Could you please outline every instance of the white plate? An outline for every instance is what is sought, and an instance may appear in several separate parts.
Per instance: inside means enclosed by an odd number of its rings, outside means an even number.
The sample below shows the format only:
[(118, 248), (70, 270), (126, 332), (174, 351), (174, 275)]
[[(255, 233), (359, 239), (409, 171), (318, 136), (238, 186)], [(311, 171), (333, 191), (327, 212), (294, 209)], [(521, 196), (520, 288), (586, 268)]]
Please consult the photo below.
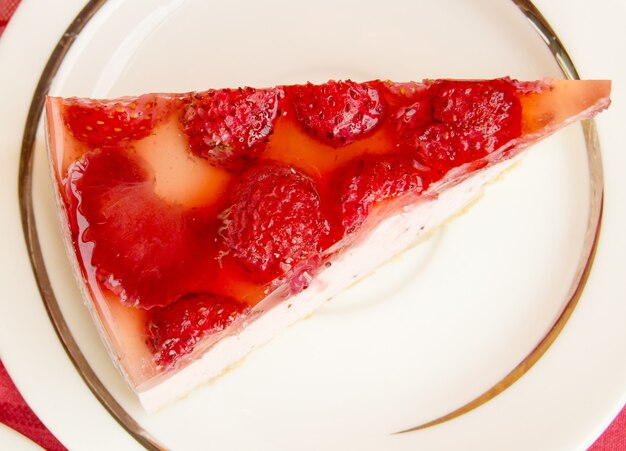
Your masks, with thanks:
[[(572, 54), (583, 77), (615, 79), (614, 105), (598, 119), (604, 161), (606, 197), (601, 239), (592, 272), (581, 299), (562, 333), (538, 363), (509, 389), (480, 407), (441, 425), (408, 434), (391, 433), (431, 420), (465, 404), (499, 381), (533, 350), (558, 317), (578, 259), (587, 216), (588, 186), (584, 141), (577, 125), (544, 142), (499, 184), (489, 189), (480, 204), (425, 244), (407, 253), (246, 359), (237, 369), (155, 414), (145, 416), (111, 364), (80, 301), (59, 239), (41, 133), (35, 145), (33, 202), (47, 270), (64, 315), (90, 365), (116, 399), (159, 444), (176, 449), (576, 449), (591, 443), (626, 400), (626, 339), (623, 270), (626, 218), (622, 205), (626, 184), (619, 170), (626, 166), (618, 133), (624, 118), (624, 63), (620, 61), (626, 42), (612, 40), (620, 31), (626, 7), (608, 0), (591, 11), (584, 1), (538, 2)], [(541, 40), (513, 4), (486, 0), (433, 2), (392, 0), (387, 2), (318, 0), (313, 4), (289, 1), (240, 2), (146, 1), (109, 1), (85, 27), (63, 62), (50, 92), (62, 95), (111, 96), (149, 91), (177, 91), (246, 84), (261, 85), (336, 78), (408, 80), (429, 77), (491, 77), (508, 74), (524, 80), (559, 74), (557, 67)], [(139, 446), (115, 421), (88, 390), (57, 339), (35, 285), (21, 231), (16, 189), (20, 142), (32, 93), (45, 63), (59, 37), (83, 5), (77, 0), (61, 4), (24, 2), (0, 42), (0, 122), (2, 129), (2, 226), (0, 346), (2, 360), (29, 404), (61, 441), (71, 449), (127, 449)]]

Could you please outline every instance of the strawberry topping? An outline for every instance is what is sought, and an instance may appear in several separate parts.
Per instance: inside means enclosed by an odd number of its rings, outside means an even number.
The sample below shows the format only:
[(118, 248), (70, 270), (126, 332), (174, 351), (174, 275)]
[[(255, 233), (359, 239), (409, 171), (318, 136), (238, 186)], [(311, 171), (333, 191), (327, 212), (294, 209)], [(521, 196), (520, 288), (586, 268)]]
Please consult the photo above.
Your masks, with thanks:
[(157, 305), (166, 305), (182, 295), (182, 281), (190, 272), (186, 265), (192, 259), (194, 250), (202, 245), (202, 235), (197, 230), (208, 226), (210, 220), (201, 216), (200, 212), (187, 212), (181, 205), (168, 203), (154, 193), (154, 179), (143, 161), (125, 148), (105, 148), (98, 151), (91, 151), (68, 169), (68, 197), (76, 206), (77, 215), (72, 227), (75, 232), (75, 244), (83, 247), (87, 259), (91, 256), (91, 264), (99, 281), (107, 288), (117, 294), (124, 303), (143, 308), (150, 308)]
[(180, 120), (193, 152), (217, 165), (233, 169), (239, 168), (248, 161), (256, 159), (263, 150), (269, 136), (273, 130), (274, 122), (279, 114), (279, 104), (284, 95), (280, 88), (266, 89), (240, 88), (232, 89), (212, 90), (193, 94), (188, 98), (180, 116)]
[(284, 274), (299, 263), (304, 262), (316, 256), (320, 250), (320, 239), (327, 233), (328, 225), (322, 216), (320, 205), (320, 198), (315, 182), (308, 176), (292, 167), (265, 159), (243, 173), (234, 190), (232, 205), (222, 214), (223, 224), (220, 232), (230, 253), (256, 277), (260, 275), (262, 279)]
[(289, 89), (293, 96), (292, 101), (295, 111), (298, 120), (310, 134), (322, 141), (335, 147), (343, 146), (351, 143), (375, 129), (382, 121), (384, 109), (378, 90), (367, 84), (359, 84), (352, 81), (332, 81), (319, 85), (308, 84), (294, 86)]
[(516, 95), (514, 83), (506, 78), (489, 81), (455, 81), (449, 80), (437, 81), (430, 86), (428, 95), (401, 111), (398, 122), (399, 134), (404, 142), (417, 151), (417, 157), (422, 163), (443, 173), (452, 168), (484, 157), (509, 141), (521, 135), (521, 105)]
[(379, 81), (377, 85), (376, 85), (385, 99), (385, 103), (392, 109), (397, 109), (403, 106), (406, 106), (416, 102), (424, 98), (428, 90), (428, 86), (422, 83), (412, 82), (395, 82), (389, 81), (383, 82)]
[(480, 158), (470, 151), (464, 152), (459, 142), (459, 136), (456, 130), (446, 123), (434, 122), (424, 126), (420, 127), (419, 131), (411, 135), (409, 138), (417, 149), (416, 158), (425, 165), (429, 166), (440, 174), (443, 174), (452, 168), (462, 164)]
[(366, 219), (374, 206), (386, 200), (396, 198), (409, 192), (419, 194), (426, 188), (429, 182), (429, 170), (418, 163), (414, 158), (392, 155), (367, 155), (361, 158), (351, 161), (335, 173), (331, 186), (334, 191), (333, 196), (337, 200), (334, 218), (339, 231), (338, 239), (355, 231)]
[(184, 296), (172, 304), (165, 307), (151, 309), (146, 320), (147, 336), (147, 343), (153, 354), (158, 365), (169, 366), (179, 357), (190, 353), (201, 339), (211, 334), (221, 331), (228, 326), (239, 316), (246, 313), (248, 309), (247, 305), (231, 298), (218, 296), (206, 293), (193, 293)]
[(141, 139), (149, 135), (156, 124), (168, 114), (169, 107), (161, 101), (154, 95), (145, 95), (137, 98), (128, 98), (111, 101), (98, 101), (76, 98), (68, 99), (65, 106), (64, 119), (67, 125), (77, 140), (87, 143), (94, 148), (106, 145), (111, 145), (121, 141), (136, 140)]
[[(307, 287), (311, 280), (311, 270), (320, 266), (324, 251), (363, 226), (367, 227), (408, 198), (388, 203), (405, 195), (417, 196), (451, 169), (469, 162), (486, 163), (486, 156), (521, 135), (521, 107), (513, 80), (502, 79), (490, 81), (438, 81), (411, 83), (332, 81), (319, 85), (308, 84), (266, 89), (245, 88), (213, 90), (176, 97), (153, 95), (107, 101), (68, 99), (62, 104), (63, 121), (82, 148), (91, 148), (69, 166), (65, 183), (67, 208), (74, 244), (79, 251), (84, 275), (114, 293), (124, 304), (144, 310), (146, 342), (158, 366), (170, 367), (208, 335), (222, 331), (264, 297), (271, 281), (286, 282), (293, 294)], [(175, 153), (151, 154), (153, 142), (155, 151), (177, 148), (183, 157), (223, 178), (223, 185), (171, 183), (183, 197), (168, 196), (158, 189), (191, 173), (172, 164)], [(215, 193), (211, 203), (184, 203), (188, 192), (197, 190), (196, 185)], [(155, 179), (160, 167), (174, 167), (165, 178)], [(166, 116), (178, 121), (153, 129)], [(156, 138), (133, 144), (152, 133)], [(376, 133), (354, 146), (344, 147)], [(208, 167), (207, 162), (228, 170)], [(212, 179), (202, 173), (201, 181)], [(188, 155), (188, 151), (208, 161)]]

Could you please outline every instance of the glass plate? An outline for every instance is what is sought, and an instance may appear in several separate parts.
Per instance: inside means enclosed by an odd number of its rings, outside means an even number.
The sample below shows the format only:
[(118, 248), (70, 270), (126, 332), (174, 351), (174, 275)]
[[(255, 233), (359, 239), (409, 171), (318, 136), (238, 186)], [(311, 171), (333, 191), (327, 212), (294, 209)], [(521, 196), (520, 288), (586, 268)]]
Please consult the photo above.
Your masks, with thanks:
[[(42, 129), (28, 144), (28, 124), (21, 170), (21, 206), (36, 275), (53, 323), (86, 384), (122, 427), (146, 447), (240, 449), (417, 449), (455, 448), (528, 449), (529, 440), (520, 441), (521, 430), (502, 423), (502, 418), (520, 418), (514, 389), (557, 337), (573, 311), (585, 281), (596, 236), (602, 193), (602, 172), (592, 123), (584, 126), (585, 136), (574, 126), (538, 144), (519, 166), (486, 192), (481, 202), (426, 242), (384, 266), (366, 280), (340, 295), (311, 318), (303, 320), (251, 355), (234, 370), (152, 415), (145, 414), (114, 368), (83, 305), (65, 256), (58, 229)], [(44, 73), (42, 89), (61, 96), (109, 97), (155, 91), (168, 92), (245, 85), (259, 86), (343, 78), (355, 79), (490, 78), (506, 75), (521, 79), (562, 77), (558, 61), (575, 76), (557, 42), (551, 41), (556, 59), (526, 18), (547, 37), (550, 33), (525, 2), (509, 3), (483, 0), (427, 2), (319, 1), (312, 4), (282, 0), (239, 2), (142, 0), (138, 1), (91, 1), (62, 40)], [(40, 108), (35, 97), (31, 119), (33, 130)], [(395, 434), (424, 424), (419, 431)]]

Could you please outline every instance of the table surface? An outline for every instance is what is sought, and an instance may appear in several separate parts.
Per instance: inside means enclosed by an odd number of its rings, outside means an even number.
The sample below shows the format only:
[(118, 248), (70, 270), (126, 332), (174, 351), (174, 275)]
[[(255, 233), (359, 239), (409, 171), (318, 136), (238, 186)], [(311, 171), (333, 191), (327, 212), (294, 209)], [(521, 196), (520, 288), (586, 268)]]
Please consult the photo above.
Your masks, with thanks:
[[(20, 433), (32, 441), (17, 439), (11, 442), (14, 447), (29, 448), (31, 443), (33, 449), (38, 449), (34, 442), (47, 450), (62, 450), (66, 449), (54, 436), (39, 419), (26, 403), (13, 383), (5, 368), (0, 360), (0, 422)], [(625, 406), (610, 425), (589, 449), (591, 451), (615, 451), (626, 450), (626, 408)], [(0, 37), (8, 24), (11, 17), (20, 4), (20, 0), (0, 0)], [(1, 433), (0, 437), (5, 437)]]

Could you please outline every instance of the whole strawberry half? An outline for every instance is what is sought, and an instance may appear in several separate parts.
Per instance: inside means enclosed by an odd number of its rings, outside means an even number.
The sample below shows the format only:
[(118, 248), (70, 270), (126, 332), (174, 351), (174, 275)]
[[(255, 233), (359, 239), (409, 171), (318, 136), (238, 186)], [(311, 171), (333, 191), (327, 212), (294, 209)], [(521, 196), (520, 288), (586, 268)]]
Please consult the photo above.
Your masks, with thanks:
[(89, 259), (88, 265), (92, 266), (99, 281), (106, 287), (120, 296), (121, 300), (128, 305), (145, 308), (171, 303), (185, 292), (185, 279), (190, 275), (189, 262), (198, 262), (197, 255), (203, 253), (202, 229), (211, 227), (210, 218), (202, 216), (202, 211), (189, 211), (179, 204), (173, 204), (157, 196), (154, 191), (154, 177), (141, 159), (124, 147), (105, 147), (100, 150), (88, 152), (82, 159), (74, 163), (68, 170), (67, 193), (71, 208), (76, 214), (70, 215), (75, 243), (81, 250), (84, 259)]
[(333, 219), (334, 235), (335, 239), (340, 239), (358, 229), (368, 217), (373, 207), (381, 202), (398, 197), (409, 192), (419, 194), (428, 186), (430, 174), (428, 169), (418, 163), (415, 158), (397, 155), (367, 155), (351, 161), (336, 171), (331, 186), (334, 210)]
[(147, 344), (153, 353), (158, 366), (170, 366), (179, 357), (190, 353), (201, 339), (209, 335), (223, 330), (239, 316), (246, 313), (249, 309), (247, 305), (229, 297), (224, 297), (206, 293), (192, 293), (184, 296), (175, 302), (165, 307), (156, 307), (147, 312), (146, 326)]
[(240, 179), (234, 188), (231, 205), (221, 215), (223, 223), (220, 232), (228, 252), (253, 274), (263, 279), (272, 278), (288, 271), (298, 264), (316, 256), (320, 251), (320, 239), (328, 232), (328, 224), (322, 215), (320, 207), (320, 196), (315, 182), (308, 176), (294, 168), (271, 160), (262, 160), (242, 174)]
[(330, 81), (326, 83), (317, 85), (311, 84), (291, 86), (289, 90), (296, 117), (308, 133), (320, 140), (335, 147), (340, 147), (351, 143), (371, 132), (380, 124), (383, 118), (384, 108), (379, 92), (374, 85), (356, 83), (349, 81)]
[(137, 140), (148, 136), (156, 124), (169, 114), (170, 108), (167, 99), (159, 98), (151, 94), (133, 98), (125, 98), (109, 101), (95, 101), (78, 98), (67, 99), (63, 113), (65, 123), (77, 140), (84, 142), (94, 148), (106, 145), (114, 145), (120, 141)]
[(444, 80), (435, 82), (429, 87), (428, 95), (402, 110), (398, 119), (398, 132), (400, 139), (416, 151), (417, 158), (425, 165), (443, 173), (451, 168), (482, 158), (509, 141), (520, 136), (522, 123), (520, 102), (515, 92), (514, 82), (507, 79), (498, 79), (487, 81), (464, 81)]
[(279, 104), (284, 95), (280, 88), (264, 89), (241, 88), (233, 89), (212, 90), (193, 94), (186, 100), (180, 118), (183, 129), (189, 140), (191, 150), (197, 155), (207, 159), (214, 164), (233, 169), (239, 169), (246, 163), (257, 158), (262, 152), (269, 136), (273, 132), (274, 123), (279, 114)]

